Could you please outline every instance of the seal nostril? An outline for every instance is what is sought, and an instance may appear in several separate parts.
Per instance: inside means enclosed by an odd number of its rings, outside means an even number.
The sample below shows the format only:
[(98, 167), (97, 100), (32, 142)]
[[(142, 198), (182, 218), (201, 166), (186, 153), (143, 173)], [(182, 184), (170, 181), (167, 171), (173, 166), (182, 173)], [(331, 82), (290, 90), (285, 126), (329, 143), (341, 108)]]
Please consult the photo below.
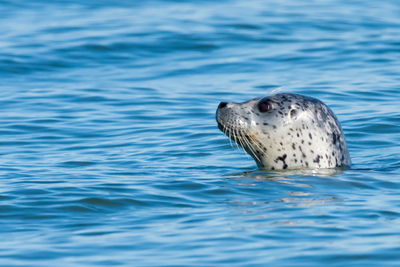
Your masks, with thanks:
[(227, 103), (225, 102), (221, 102), (218, 107), (218, 109), (221, 109), (226, 107), (227, 105)]

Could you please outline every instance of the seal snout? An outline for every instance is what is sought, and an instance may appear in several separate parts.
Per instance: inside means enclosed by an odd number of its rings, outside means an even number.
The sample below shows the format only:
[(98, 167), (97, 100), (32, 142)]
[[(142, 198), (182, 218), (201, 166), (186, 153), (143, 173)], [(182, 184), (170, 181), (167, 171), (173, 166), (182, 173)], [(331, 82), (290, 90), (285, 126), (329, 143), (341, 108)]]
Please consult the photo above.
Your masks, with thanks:
[(219, 107), (218, 105), (218, 109), (221, 109), (226, 107), (227, 105), (227, 103), (225, 102), (220, 102)]
[(220, 102), (217, 109), (216, 118), (218, 124), (218, 128), (223, 132), (225, 133), (226, 131), (226, 126), (223, 125), (223, 121), (224, 121), (222, 117), (224, 116), (221, 114), (221, 110), (227, 107), (227, 102)]

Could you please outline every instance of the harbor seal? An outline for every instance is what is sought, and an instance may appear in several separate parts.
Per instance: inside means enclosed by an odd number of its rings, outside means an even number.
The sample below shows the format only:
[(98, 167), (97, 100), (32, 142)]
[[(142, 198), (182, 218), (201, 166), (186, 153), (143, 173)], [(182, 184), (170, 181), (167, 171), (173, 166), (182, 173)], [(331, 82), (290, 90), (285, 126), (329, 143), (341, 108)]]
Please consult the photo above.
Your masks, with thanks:
[(272, 170), (287, 169), (309, 169), (326, 168), (349, 167), (351, 162), (345, 138), (339, 122), (331, 109), (318, 99), (297, 94), (285, 93), (280, 93), (269, 96), (256, 98), (242, 103), (233, 103), (221, 102), (217, 108), (216, 117), (219, 129), (254, 158), (259, 168)]

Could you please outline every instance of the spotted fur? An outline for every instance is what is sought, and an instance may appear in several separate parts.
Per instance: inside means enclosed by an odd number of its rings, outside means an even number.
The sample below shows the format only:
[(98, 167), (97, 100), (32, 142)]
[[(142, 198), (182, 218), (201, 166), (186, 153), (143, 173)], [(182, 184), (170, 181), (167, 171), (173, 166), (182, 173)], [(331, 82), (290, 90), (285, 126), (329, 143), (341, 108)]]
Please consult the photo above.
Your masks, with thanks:
[(221, 103), (217, 110), (216, 118), (220, 129), (254, 158), (259, 168), (278, 170), (278, 169), (298, 169), (305, 168), (309, 169), (324, 168), (346, 167), (350, 166), (351, 162), (346, 142), (340, 124), (331, 109), (318, 99), (296, 94), (281, 93), (265, 97), (256, 98), (242, 103)]

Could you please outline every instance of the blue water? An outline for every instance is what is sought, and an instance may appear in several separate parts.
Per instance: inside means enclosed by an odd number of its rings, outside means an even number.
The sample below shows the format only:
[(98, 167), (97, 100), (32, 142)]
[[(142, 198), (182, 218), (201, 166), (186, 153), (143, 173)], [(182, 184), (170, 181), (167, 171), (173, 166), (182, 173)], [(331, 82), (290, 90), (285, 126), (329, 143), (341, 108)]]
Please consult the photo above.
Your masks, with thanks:
[[(295, 0), (237, 1), (152, 0), (148, 1), (0, 0), (0, 266), (7, 266), (372, 266), (399, 266), (400, 258), (400, 4), (397, 0), (370, 1), (299, 1)], [(230, 146), (228, 139), (217, 129), (215, 111), (220, 101), (244, 101), (274, 92), (300, 93), (321, 99), (334, 110), (345, 132), (353, 164), (351, 169), (331, 175), (256, 170), (255, 162), (242, 151)]]

